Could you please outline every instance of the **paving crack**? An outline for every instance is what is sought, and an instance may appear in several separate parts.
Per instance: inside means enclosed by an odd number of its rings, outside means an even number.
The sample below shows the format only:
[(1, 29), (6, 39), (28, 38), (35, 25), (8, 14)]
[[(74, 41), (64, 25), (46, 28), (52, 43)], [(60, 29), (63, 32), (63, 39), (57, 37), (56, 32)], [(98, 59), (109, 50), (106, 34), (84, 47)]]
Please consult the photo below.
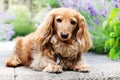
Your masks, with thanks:
[(104, 72), (101, 71), (101, 74), (103, 78), (103, 80), (105, 80), (105, 77)]
[(17, 75), (16, 72), (15, 67), (14, 69), (14, 80), (16, 80)]

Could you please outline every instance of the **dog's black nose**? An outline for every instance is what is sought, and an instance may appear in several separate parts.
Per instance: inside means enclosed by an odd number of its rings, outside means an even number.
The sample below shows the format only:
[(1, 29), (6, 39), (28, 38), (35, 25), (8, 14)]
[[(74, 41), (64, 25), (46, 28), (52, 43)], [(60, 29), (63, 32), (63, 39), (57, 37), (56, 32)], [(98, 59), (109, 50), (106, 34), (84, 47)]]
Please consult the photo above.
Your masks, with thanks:
[(63, 33), (62, 32), (61, 37), (64, 39), (68, 38), (68, 34), (67, 33)]

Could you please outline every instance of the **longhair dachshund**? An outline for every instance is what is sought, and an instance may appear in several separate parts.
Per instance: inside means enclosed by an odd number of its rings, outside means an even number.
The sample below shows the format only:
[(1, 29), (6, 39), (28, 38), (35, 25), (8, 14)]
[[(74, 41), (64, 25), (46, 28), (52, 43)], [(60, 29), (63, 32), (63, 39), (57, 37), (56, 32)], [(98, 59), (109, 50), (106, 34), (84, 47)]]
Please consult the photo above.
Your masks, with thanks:
[(92, 43), (88, 30), (86, 26), (86, 22), (84, 17), (78, 12), (72, 9), (64, 8), (58, 8), (54, 9), (50, 12), (42, 23), (37, 29), (36, 31), (24, 37), (18, 37), (16, 40), (16, 45), (13, 52), (13, 55), (6, 59), (6, 66), (11, 67), (16, 67), (22, 65), (29, 67), (35, 70), (38, 70), (46, 72), (61, 72), (64, 70), (68, 69), (80, 72), (87, 72), (89, 71), (89, 67), (87, 63), (82, 59), (82, 54), (90, 49), (92, 45)]

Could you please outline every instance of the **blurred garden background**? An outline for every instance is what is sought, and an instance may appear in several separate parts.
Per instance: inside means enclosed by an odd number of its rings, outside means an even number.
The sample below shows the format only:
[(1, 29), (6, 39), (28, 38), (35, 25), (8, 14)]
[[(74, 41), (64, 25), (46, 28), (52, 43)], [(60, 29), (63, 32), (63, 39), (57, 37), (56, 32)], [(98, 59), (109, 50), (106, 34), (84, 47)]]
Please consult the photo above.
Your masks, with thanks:
[(74, 9), (81, 13), (85, 18), (87, 22), (87, 27), (89, 30), (90, 31), (93, 42), (93, 48), (89, 51), (92, 51), (96, 53), (97, 54), (107, 54), (108, 57), (113, 60), (118, 60), (120, 57), (120, 0), (0, 0), (0, 41), (11, 41), (15, 38), (19, 36), (24, 36), (36, 30), (36, 29), (41, 23), (48, 12), (54, 8), (61, 7), (73, 8)]

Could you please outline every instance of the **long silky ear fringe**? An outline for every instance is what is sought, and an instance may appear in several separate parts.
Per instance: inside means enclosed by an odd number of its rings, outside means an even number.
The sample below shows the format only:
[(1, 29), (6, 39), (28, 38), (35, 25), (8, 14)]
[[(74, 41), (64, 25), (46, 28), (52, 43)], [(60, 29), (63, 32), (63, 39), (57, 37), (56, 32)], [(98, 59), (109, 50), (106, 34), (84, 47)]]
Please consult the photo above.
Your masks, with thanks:
[(92, 46), (92, 41), (90, 35), (86, 26), (86, 22), (84, 17), (83, 16), (79, 14), (79, 21), (78, 25), (79, 29), (76, 36), (78, 43), (79, 41), (80, 47), (80, 52), (85, 52), (89, 50)]
[(48, 15), (42, 23), (35, 32), (33, 36), (34, 37), (32, 37), (35, 42), (36, 43), (40, 45), (40, 47), (43, 47), (49, 40), (53, 33), (53, 27), (54, 15), (52, 13), (48, 14)]

